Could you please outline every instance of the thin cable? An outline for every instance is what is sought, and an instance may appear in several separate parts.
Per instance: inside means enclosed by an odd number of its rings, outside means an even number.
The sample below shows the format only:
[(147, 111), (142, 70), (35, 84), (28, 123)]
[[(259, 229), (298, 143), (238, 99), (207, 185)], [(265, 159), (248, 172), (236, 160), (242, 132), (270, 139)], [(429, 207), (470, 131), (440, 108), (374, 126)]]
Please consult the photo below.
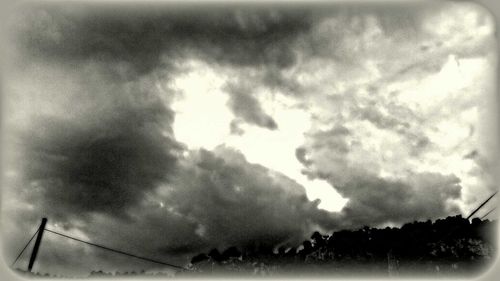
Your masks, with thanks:
[(30, 243), (37, 234), (39, 231), (39, 230), (38, 228), (31, 238), (24, 247), (18, 255), (14, 261), (11, 266), (15, 266), (14, 265), (21, 256)]
[[(489, 197), (479, 206), (466, 218), (468, 220), (478, 211), (490, 200), (499, 192), (497, 191), (496, 191)], [(455, 232), (461, 226), (455, 226), (444, 235), (440, 238), (443, 239), (449, 236)], [(484, 215), (481, 219), (485, 217), (496, 208), (491, 209), (486, 215)], [(420, 260), (424, 258), (423, 254), (418, 260), (420, 261)]]
[(478, 211), (492, 198), (496, 195), (498, 191), (496, 191), (477, 208), (466, 218), (469, 219)]
[(486, 217), (497, 208), (495, 207), (489, 211), (484, 215), (480, 218), (482, 220)]
[(168, 266), (181, 269), (184, 270), (189, 270), (189, 269), (179, 266), (159, 261), (144, 257), (139, 256), (129, 253), (114, 249), (104, 246), (96, 244), (86, 241), (73, 237), (48, 229), (45, 229), (45, 231), (70, 239), (87, 244), (93, 246), (110, 251), (118, 253), (124, 255), (151, 262)]

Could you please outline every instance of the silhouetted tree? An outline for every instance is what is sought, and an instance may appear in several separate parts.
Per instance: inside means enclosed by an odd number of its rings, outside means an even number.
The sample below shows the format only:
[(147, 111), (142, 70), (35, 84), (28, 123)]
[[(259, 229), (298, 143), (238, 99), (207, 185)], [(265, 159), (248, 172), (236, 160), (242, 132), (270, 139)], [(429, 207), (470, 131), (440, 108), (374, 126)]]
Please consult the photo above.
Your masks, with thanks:
[(209, 256), (205, 255), (207, 254), (202, 253), (197, 255), (191, 259), (191, 264), (195, 264), (209, 259)]

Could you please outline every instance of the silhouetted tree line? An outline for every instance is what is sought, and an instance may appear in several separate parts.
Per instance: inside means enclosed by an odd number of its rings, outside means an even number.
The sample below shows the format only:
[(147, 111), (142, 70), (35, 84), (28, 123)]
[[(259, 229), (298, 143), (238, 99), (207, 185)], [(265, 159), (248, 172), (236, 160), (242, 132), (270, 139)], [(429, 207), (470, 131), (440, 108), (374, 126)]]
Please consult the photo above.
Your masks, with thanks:
[[(400, 228), (375, 228), (365, 227), (355, 230), (341, 230), (328, 235), (314, 232), (309, 239), (294, 247), (280, 247), (276, 249), (266, 244), (256, 244), (243, 250), (233, 246), (221, 252), (217, 249), (194, 256), (188, 266), (190, 270), (173, 273), (146, 273), (145, 271), (117, 272), (92, 271), (88, 277), (160, 275), (166, 277), (177, 275), (208, 274), (247, 274), (260, 276), (292, 274), (294, 276), (326, 273), (331, 275), (372, 274), (396, 275), (410, 273), (434, 275), (447, 274), (473, 275), (493, 261), (497, 251), (496, 237), (497, 221), (481, 220), (477, 218), (470, 221), (458, 215), (432, 221), (406, 223)], [(17, 273), (31, 277), (64, 277), (59, 275), (51, 275), (47, 273), (29, 272), (16, 268)]]
[(429, 221), (408, 223), (399, 228), (386, 227), (381, 229), (366, 227), (355, 230), (341, 230), (328, 235), (314, 232), (309, 239), (296, 247), (282, 247), (275, 249), (268, 247), (241, 250), (236, 247), (230, 247), (221, 253), (216, 249), (194, 256), (190, 265), (194, 271), (200, 274), (223, 273), (247, 273), (258, 275), (309, 273), (340, 273), (351, 274), (355, 272), (376, 273), (395, 275), (403, 273), (441, 274), (445, 273), (474, 274), (493, 259), (496, 253), (496, 221), (482, 220), (476, 218), (470, 221), (458, 215), (436, 220), (435, 222)]

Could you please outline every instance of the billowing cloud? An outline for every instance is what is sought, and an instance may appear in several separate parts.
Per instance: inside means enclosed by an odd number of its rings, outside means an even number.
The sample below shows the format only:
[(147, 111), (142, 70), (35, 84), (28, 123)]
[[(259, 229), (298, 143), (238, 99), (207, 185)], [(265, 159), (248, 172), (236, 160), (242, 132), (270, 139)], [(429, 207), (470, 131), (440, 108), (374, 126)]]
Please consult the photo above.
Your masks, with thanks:
[[(177, 260), (181, 257), (187, 259), (200, 252), (209, 250), (216, 247), (221, 250), (234, 246), (249, 251), (265, 248), (270, 249), (278, 245), (295, 245), (310, 235), (310, 230), (335, 216), (317, 208), (318, 202), (308, 200), (303, 187), (284, 175), (268, 169), (260, 165), (249, 163), (239, 151), (221, 146), (212, 151), (202, 150), (191, 151), (187, 157), (180, 160), (178, 172), (170, 183), (162, 185), (143, 199), (141, 203), (132, 208), (132, 220), (125, 226), (113, 217), (97, 219), (94, 223), (120, 227), (124, 231), (122, 242), (112, 238), (112, 231), (105, 231), (98, 227), (86, 233), (98, 241), (111, 241), (120, 247), (131, 248), (137, 247), (136, 251), (149, 253), (150, 255)], [(128, 241), (133, 241), (141, 236), (141, 241), (150, 241), (146, 244), (131, 245)]]
[[(261, 166), (249, 164), (242, 155), (230, 150), (192, 152), (195, 156), (183, 158), (184, 146), (176, 141), (172, 126), (174, 115), (168, 104), (175, 92), (169, 88), (170, 78), (182, 71), (177, 62), (190, 57), (226, 67), (265, 69), (270, 72), (290, 67), (296, 59), (289, 45), (296, 35), (308, 28), (307, 16), (302, 13), (272, 12), (260, 9), (250, 13), (219, 9), (213, 17), (192, 11), (135, 11), (129, 15), (120, 16), (104, 7), (100, 8), (50, 5), (46, 7), (27, 7), (14, 22), (15, 55), (23, 59), (15, 63), (18, 75), (12, 77), (8, 128), (13, 134), (9, 146), (14, 151), (9, 158), (9, 189), (3, 194), (12, 198), (9, 212), (2, 213), (4, 217), (23, 217), (23, 223), (18, 225), (11, 218), (4, 239), (15, 242), (6, 249), (9, 257), (22, 242), (14, 238), (21, 233), (28, 233), (43, 215), (49, 218), (50, 227), (72, 233), (83, 238), (160, 259), (171, 258), (182, 264), (190, 255), (209, 247), (273, 245), (303, 239), (312, 225), (308, 213), (325, 213), (317, 209), (317, 203), (308, 200), (302, 187), (285, 176), (273, 172)], [(252, 92), (244, 93), (235, 88), (229, 95), (235, 115), (248, 123), (276, 130), (275, 121), (263, 111)], [(48, 235), (44, 260), (39, 264), (52, 268), (59, 264), (75, 270), (78, 263), (72, 256), (61, 260), (60, 245), (82, 252), (77, 245), (60, 241)], [(116, 264), (102, 263), (112, 268), (127, 268), (128, 260), (117, 259)], [(106, 261), (107, 256), (91, 249), (83, 251)], [(94, 261), (86, 260), (86, 266), (97, 266)], [(286, 225), (281, 223), (283, 218), (288, 218)], [(157, 242), (143, 245), (145, 240)], [(122, 239), (117, 239), (118, 228)]]
[(243, 83), (241, 84), (228, 84), (226, 87), (228, 92), (230, 96), (228, 103), (235, 116), (239, 117), (247, 123), (252, 124), (272, 130), (278, 129), (278, 127), (274, 119), (263, 111), (258, 100), (253, 96), (252, 89), (249, 83)]
[(212, 63), (234, 65), (244, 67), (285, 68), (295, 64), (295, 56), (290, 44), (298, 34), (308, 29), (310, 25), (310, 18), (305, 10), (291, 10), (255, 8), (250, 11), (228, 8), (206, 7), (203, 11), (182, 7), (172, 7), (167, 5), (153, 9), (146, 7), (121, 7), (122, 14), (116, 13), (115, 9), (106, 5), (82, 5), (77, 6), (63, 5), (49, 5), (42, 7), (24, 7), (15, 30), (16, 40), (33, 55), (66, 62), (76, 62), (89, 59), (101, 62), (124, 63), (131, 67), (131, 75), (144, 74), (161, 66), (165, 68), (171, 66), (175, 60), (190, 55), (197, 56)]
[[(100, 116), (86, 124), (56, 118), (42, 117), (34, 123), (31, 131), (24, 134), (25, 164), (22, 168), (26, 180), (29, 184), (33, 199), (43, 194), (46, 214), (55, 219), (76, 213), (80, 216), (90, 212), (111, 212), (117, 215), (124, 215), (127, 207), (142, 199), (143, 195), (160, 183), (167, 181), (170, 175), (175, 172), (176, 160), (175, 152), (181, 147), (173, 140), (163, 135), (162, 130), (163, 123), (168, 124), (169, 115), (165, 108), (157, 103), (148, 108), (141, 108), (133, 111), (110, 108), (110, 116)], [(157, 114), (150, 115), (151, 111), (158, 110)]]
[[(327, 58), (329, 50), (336, 50), (343, 59), (333, 59), (327, 63), (313, 59), (299, 66), (303, 71), (303, 85), (317, 94), (309, 96), (305, 104), (315, 118), (315, 124), (306, 134), (305, 143), (296, 149), (296, 158), (304, 165), (303, 173), (309, 177), (327, 180), (342, 196), (349, 199), (341, 213), (346, 218), (341, 222), (347, 227), (368, 224), (399, 223), (416, 219), (432, 218), (463, 211), (459, 200), (470, 197), (470, 189), (492, 190), (491, 180), (484, 178), (483, 188), (467, 177), (463, 172), (477, 170), (477, 166), (460, 159), (479, 145), (472, 129), (478, 110), (485, 120), (489, 120), (487, 111), (477, 95), (484, 94), (493, 80), (483, 79), (479, 90), (472, 70), (463, 64), (480, 65), (488, 69), (493, 66), (487, 60), (478, 58), (493, 50), (486, 15), (479, 9), (466, 10), (464, 6), (453, 6), (448, 10), (451, 15), (464, 15), (471, 25), (466, 29), (461, 22), (442, 18), (434, 12), (424, 8), (418, 16), (423, 18), (412, 23), (413, 28), (404, 33), (408, 36), (407, 41), (396, 44), (403, 34), (387, 28), (382, 17), (378, 17), (376, 13), (359, 13), (321, 19), (311, 32), (309, 42), (324, 42), (317, 51)], [(430, 28), (427, 21), (435, 21), (437, 17), (446, 22), (439, 32)], [(444, 160), (458, 163), (452, 169)], [(438, 34), (448, 40), (439, 44)], [(419, 44), (427, 44), (433, 48), (418, 48)], [(318, 80), (323, 82), (320, 87), (315, 87)], [(340, 40), (330, 39), (329, 33)], [(336, 28), (345, 25), (345, 30)]]
[[(409, 170), (403, 170), (395, 167), (399, 174), (383, 175), (384, 169), (390, 170), (391, 166), (380, 164), (385, 162), (382, 158), (385, 152), (371, 147), (370, 139), (358, 141), (353, 138), (355, 133), (342, 126), (338, 126), (326, 131), (320, 131), (310, 135), (308, 139), (310, 142), (297, 149), (296, 158), (303, 163), (304, 167), (303, 173), (312, 178), (326, 179), (344, 198), (350, 199), (341, 212), (343, 219), (336, 222), (346, 227), (369, 225), (376, 225), (390, 222), (394, 223), (433, 218), (460, 211), (453, 201), (460, 198), (461, 192), (460, 179), (453, 175), (445, 175), (433, 173), (419, 173)], [(408, 165), (403, 168), (408, 169)]]
[[(30, 233), (41, 217), (49, 218), (50, 227), (79, 233), (81, 238), (88, 239), (96, 222), (96, 217), (110, 217), (126, 226), (134, 220), (134, 208), (160, 185), (170, 182), (177, 169), (179, 156), (185, 147), (175, 140), (172, 128), (174, 114), (160, 94), (169, 95), (159, 90), (151, 79), (137, 79), (123, 83), (102, 74), (108, 68), (90, 63), (79, 69), (56, 69), (46, 65), (45, 73), (30, 75), (34, 82), (12, 90), (20, 94), (15, 98), (26, 99), (26, 103), (17, 103), (14, 98), (10, 100), (13, 113), (6, 122), (11, 134), (7, 144), (10, 151), (6, 157), (10, 173), (6, 180), (8, 187), (2, 193), (10, 199), (6, 203), (7, 211), (2, 213), (9, 230), (2, 238), (16, 242), (5, 248), (9, 257), (24, 242), (15, 238), (22, 234)], [(74, 269), (79, 263), (70, 255), (66, 259), (60, 257), (67, 254), (59, 247), (67, 243), (48, 235), (47, 243), (44, 248), (46, 269), (53, 269), (58, 263)], [(82, 248), (70, 243), (67, 247), (81, 253)], [(61, 83), (51, 88), (49, 81), (55, 78)], [(36, 110), (23, 114), (28, 107)]]
[(447, 214), (460, 212), (458, 206), (453, 204), (453, 200), (460, 198), (461, 192), (460, 180), (456, 176), (426, 173), (410, 176), (406, 181), (380, 178), (375, 176), (356, 179), (350, 181), (343, 185), (336, 185), (336, 190), (350, 200), (341, 212), (345, 219), (338, 222), (346, 227), (360, 227), (366, 225), (383, 225), (387, 223), (399, 224), (410, 221), (419, 220), (425, 220), (433, 218), (446, 216)]
[(249, 247), (253, 243), (265, 243), (268, 248), (280, 243), (296, 241), (302, 239), (315, 221), (315, 216), (321, 212), (317, 208), (318, 202), (310, 202), (306, 197), (304, 188), (292, 180), (283, 175), (256, 164), (250, 164), (241, 153), (224, 147), (218, 147), (212, 152), (202, 150), (194, 153), (185, 163), (189, 166), (184, 173), (180, 175), (180, 183), (184, 188), (166, 190), (169, 194), (166, 205), (197, 222), (201, 232), (199, 236), (221, 246), (235, 245)]
[[(61, 231), (112, 247), (158, 259), (182, 264), (195, 254), (217, 247), (221, 250), (231, 246), (250, 251), (266, 248), (271, 249), (278, 245), (296, 245), (310, 235), (311, 229), (334, 225), (334, 215), (318, 208), (319, 201), (309, 201), (302, 186), (282, 174), (270, 170), (260, 165), (249, 163), (241, 153), (233, 149), (221, 146), (212, 151), (203, 150), (191, 151), (187, 157), (178, 159), (176, 173), (156, 188), (134, 190), (135, 186), (122, 184), (129, 176), (113, 181), (121, 183), (121, 190), (115, 188), (113, 197), (108, 191), (94, 190), (90, 187), (78, 189), (51, 190), (59, 187), (40, 186), (41, 192), (34, 192), (30, 198), (38, 210), (70, 214), (71, 221), (54, 220), (58, 217), (50, 216), (51, 224), (48, 228), (61, 227)], [(69, 267), (61, 271), (82, 270), (82, 265), (70, 255), (67, 260), (59, 260), (60, 256), (69, 254), (60, 246), (68, 242), (48, 233), (41, 265), (51, 269), (61, 264)], [(111, 269), (130, 270), (136, 268), (155, 269), (157, 265), (137, 262), (117, 257), (117, 263), (103, 262)], [(86, 252), (106, 261), (110, 255), (98, 249), (84, 248)], [(80, 252), (84, 246), (68, 243), (67, 248)], [(93, 194), (95, 202), (86, 202), (85, 193)], [(135, 192), (132, 202), (122, 195)], [(99, 266), (96, 262), (87, 261), (84, 267)], [(111, 199), (127, 206), (126, 210), (114, 203)], [(123, 217), (117, 212), (126, 212), (129, 216)], [(82, 198), (78, 203), (72, 196)], [(89, 218), (82, 222), (83, 217)], [(88, 211), (94, 211), (85, 216)]]

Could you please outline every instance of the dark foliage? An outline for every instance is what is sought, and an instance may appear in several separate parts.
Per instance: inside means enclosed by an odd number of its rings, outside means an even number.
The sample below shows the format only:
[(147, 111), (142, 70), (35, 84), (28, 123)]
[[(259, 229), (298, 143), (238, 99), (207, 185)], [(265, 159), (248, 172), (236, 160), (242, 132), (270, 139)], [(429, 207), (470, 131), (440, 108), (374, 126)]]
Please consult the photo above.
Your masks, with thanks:
[(207, 255), (201, 254), (193, 258), (191, 265), (195, 272), (202, 274), (226, 273), (235, 272), (257, 275), (290, 274), (294, 272), (346, 274), (359, 273), (400, 274), (417, 273), (434, 275), (445, 274), (474, 274), (494, 258), (496, 251), (496, 242), (495, 237), (496, 221), (473, 219), (472, 222), (460, 216), (452, 216), (432, 222), (430, 220), (405, 224), (400, 228), (387, 227), (382, 229), (365, 227), (355, 230), (343, 230), (334, 232), (330, 235), (324, 235), (315, 231), (310, 238), (297, 247), (279, 247), (273, 251), (269, 250), (246, 252), (241, 253), (236, 247), (227, 248), (221, 255), (215, 248)]

